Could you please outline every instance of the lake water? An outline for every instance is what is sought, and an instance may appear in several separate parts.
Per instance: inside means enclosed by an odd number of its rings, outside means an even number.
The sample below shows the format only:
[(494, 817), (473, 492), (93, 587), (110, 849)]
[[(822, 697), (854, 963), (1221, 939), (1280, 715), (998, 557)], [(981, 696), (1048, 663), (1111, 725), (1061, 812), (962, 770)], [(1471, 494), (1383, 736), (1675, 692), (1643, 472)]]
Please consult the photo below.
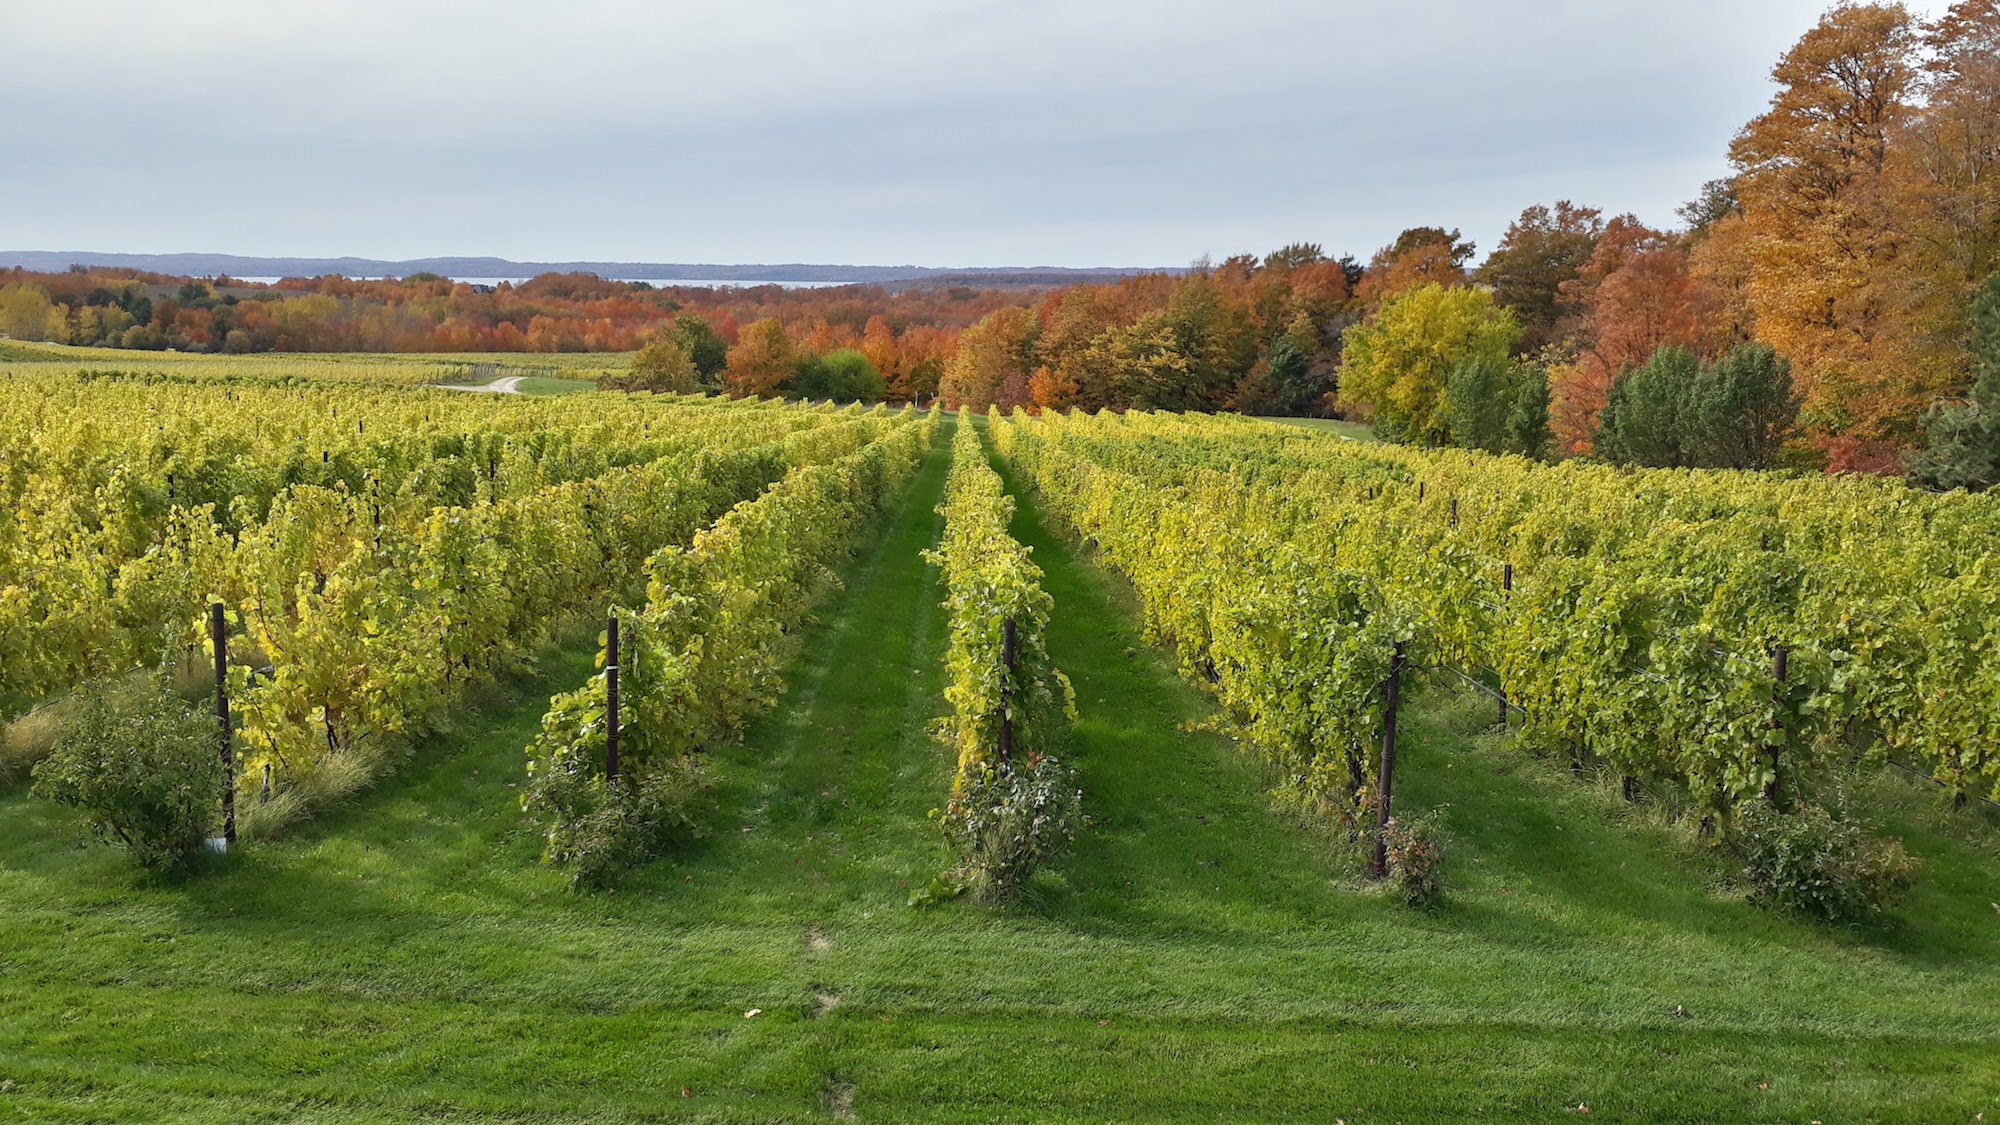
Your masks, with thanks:
[[(682, 279), (627, 278), (607, 279), (626, 283), (643, 281), (660, 288), (675, 286), (744, 288), (766, 285), (775, 285), (785, 288), (820, 288), (859, 283), (855, 282), (816, 281)], [(529, 277), (464, 277), (452, 279), (466, 284), (496, 286), (504, 282), (517, 286), (527, 281)], [(274, 276), (241, 276), (235, 280), (270, 285), (282, 279)], [(379, 280), (379, 278), (359, 277), (354, 280)]]

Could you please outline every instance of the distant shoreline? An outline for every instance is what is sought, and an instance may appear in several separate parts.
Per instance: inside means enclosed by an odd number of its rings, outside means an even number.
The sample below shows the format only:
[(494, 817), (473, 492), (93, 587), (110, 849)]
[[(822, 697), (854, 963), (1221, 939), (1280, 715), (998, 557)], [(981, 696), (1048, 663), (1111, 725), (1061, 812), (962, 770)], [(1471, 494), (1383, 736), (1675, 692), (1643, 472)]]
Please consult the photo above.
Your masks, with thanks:
[(741, 264), (578, 261), (524, 262), (488, 257), (446, 257), (400, 260), (353, 258), (260, 257), (210, 253), (141, 254), (88, 251), (0, 250), (0, 269), (18, 268), (41, 272), (62, 272), (74, 265), (132, 269), (184, 277), (227, 276), (244, 280), (335, 275), (353, 278), (405, 277), (422, 272), (475, 283), (528, 278), (547, 273), (591, 273), (609, 279), (683, 285), (827, 285), (965, 281), (972, 284), (1074, 284), (1146, 273), (1181, 273), (1183, 269), (1163, 267), (1064, 267), (1042, 266), (972, 267), (897, 266), (801, 263)]

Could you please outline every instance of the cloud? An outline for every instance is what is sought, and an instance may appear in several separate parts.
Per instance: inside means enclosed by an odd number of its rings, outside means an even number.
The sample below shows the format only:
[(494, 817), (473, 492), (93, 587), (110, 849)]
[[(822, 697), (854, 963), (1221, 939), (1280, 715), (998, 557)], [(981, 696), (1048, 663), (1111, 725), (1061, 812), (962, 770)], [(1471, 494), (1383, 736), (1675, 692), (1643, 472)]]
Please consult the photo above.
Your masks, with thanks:
[(1766, 101), (1768, 66), (1819, 14), (1817, 0), (1657, 4), (1570, 0), (1450, 0), (1388, 5), (1347, 0), (961, 3), (833, 0), (517, 3), (150, 3), (116, 3), (88, 22), (55, 5), (16, 5), (0, 90), (18, 110), (0, 122), (0, 245), (21, 248), (365, 255), (496, 254), (515, 258), (972, 264), (1170, 264), (1305, 239), (1364, 255), (1410, 224), (1458, 225), (1487, 248), (1525, 204), (1565, 197), (1661, 222), (1723, 165), (1728, 137)]

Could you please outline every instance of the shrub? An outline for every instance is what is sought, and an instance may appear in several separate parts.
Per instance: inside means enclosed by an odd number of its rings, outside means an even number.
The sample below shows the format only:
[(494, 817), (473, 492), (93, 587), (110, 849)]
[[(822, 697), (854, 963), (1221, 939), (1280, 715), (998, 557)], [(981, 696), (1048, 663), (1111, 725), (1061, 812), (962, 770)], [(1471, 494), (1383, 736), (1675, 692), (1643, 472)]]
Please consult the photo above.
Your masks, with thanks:
[(1737, 844), (1746, 864), (1745, 875), (1761, 901), (1835, 923), (1855, 923), (1881, 917), (1914, 880), (1918, 864), (1897, 841), (1870, 837), (1859, 824), (1818, 807), (1786, 815), (1760, 809), (1747, 814), (1738, 825)]
[(1042, 864), (1064, 853), (1083, 823), (1081, 791), (1074, 787), (1068, 771), (1053, 757), (1027, 754), (1019, 767), (1004, 762), (961, 773), (959, 788), (944, 814), (944, 832), (960, 849), (963, 860), (953, 879), (976, 899), (991, 902), (1013, 897)]
[(34, 793), (82, 809), (100, 838), (124, 844), (141, 865), (155, 870), (182, 867), (197, 851), (218, 816), (225, 769), (218, 758), (215, 721), (167, 692), (163, 686), (149, 681), (142, 687), (95, 685), (79, 695), (74, 714), (59, 733), (53, 751), (34, 770)]
[(1442, 810), (1434, 810), (1418, 816), (1409, 818), (1392, 817), (1387, 823), (1384, 836), (1386, 847), (1388, 876), (1393, 886), (1407, 904), (1428, 908), (1442, 900), (1444, 866), (1448, 851), (1449, 837), (1444, 827)]
[(701, 783), (699, 764), (692, 758), (674, 759), (657, 768), (622, 775), (617, 782), (608, 784), (599, 771), (582, 768), (562, 768), (580, 760), (571, 757), (535, 774), (524, 802), (546, 831), (546, 861), (570, 867), (572, 890), (598, 889), (610, 884), (620, 872), (658, 857), (676, 833), (694, 830), (695, 823), (688, 809)]

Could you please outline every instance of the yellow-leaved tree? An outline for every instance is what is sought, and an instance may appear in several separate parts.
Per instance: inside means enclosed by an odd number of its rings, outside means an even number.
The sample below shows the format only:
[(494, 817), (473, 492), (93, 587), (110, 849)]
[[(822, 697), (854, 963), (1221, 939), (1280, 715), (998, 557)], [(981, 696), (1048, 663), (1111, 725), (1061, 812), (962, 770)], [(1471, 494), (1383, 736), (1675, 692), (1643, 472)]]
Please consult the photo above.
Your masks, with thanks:
[(1497, 304), (1491, 292), (1480, 288), (1421, 285), (1389, 299), (1371, 320), (1348, 330), (1337, 392), (1341, 403), (1365, 408), (1385, 436), (1438, 445), (1449, 440), (1450, 405), (1445, 389), (1452, 373), (1464, 363), (1476, 361), (1504, 365), (1521, 335), (1512, 311)]
[(1741, 212), (1718, 225), (1744, 224), (1746, 231), (1721, 230), (1709, 264), (1718, 274), (1730, 272), (1717, 250), (1740, 254), (1757, 336), (1791, 359), (1805, 402), (1802, 420), (1823, 445), (1908, 442), (1927, 402), (1952, 381), (1958, 355), (1951, 338), (1959, 297), (1930, 252), (1910, 234), (1911, 182), (1892, 158), (1899, 130), (1915, 111), (1917, 28), (1902, 4), (1841, 4), (1830, 11), (1780, 61), (1771, 74), (1780, 87), (1767, 111), (1746, 125), (1731, 146)]

